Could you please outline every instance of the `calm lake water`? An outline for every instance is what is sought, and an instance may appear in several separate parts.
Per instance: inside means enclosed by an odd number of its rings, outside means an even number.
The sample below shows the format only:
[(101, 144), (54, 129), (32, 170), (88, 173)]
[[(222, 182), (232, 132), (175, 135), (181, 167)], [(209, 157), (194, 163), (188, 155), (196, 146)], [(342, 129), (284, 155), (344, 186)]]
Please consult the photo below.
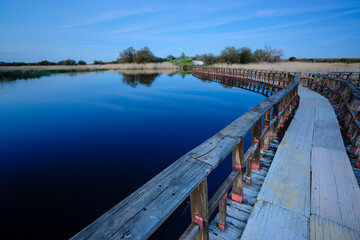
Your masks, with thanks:
[[(199, 80), (191, 75), (167, 74), (122, 74), (118, 72), (100, 72), (74, 75), (57, 75), (35, 79), (0, 83), (0, 185), (1, 239), (68, 239), (130, 194), (183, 155), (207, 139), (264, 99), (262, 95), (238, 88), (225, 87), (218, 83)], [(164, 225), (154, 234), (153, 239), (177, 239), (190, 223), (189, 207), (186, 200)], [(209, 177), (209, 198), (231, 171), (231, 161), (228, 157)]]

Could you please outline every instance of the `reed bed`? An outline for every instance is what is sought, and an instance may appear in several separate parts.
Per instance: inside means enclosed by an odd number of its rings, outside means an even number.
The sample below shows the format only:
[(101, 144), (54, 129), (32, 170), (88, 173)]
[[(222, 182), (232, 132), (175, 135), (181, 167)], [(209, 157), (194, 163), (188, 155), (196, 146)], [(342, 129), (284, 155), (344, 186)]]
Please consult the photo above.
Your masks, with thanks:
[(240, 64), (226, 64), (222, 63), (211, 65), (214, 67), (238, 68), (252, 69), (269, 70), (278, 71), (301, 72), (360, 72), (360, 63), (353, 63), (349, 64), (345, 63), (321, 63), (299, 62), (278, 62), (276, 63), (262, 63)]
[(68, 66), (64, 65), (37, 66), (0, 66), (0, 71), (26, 70), (57, 70), (80, 69), (100, 69), (117, 70), (121, 70), (144, 69), (180, 69), (180, 67), (168, 62), (165, 62), (161, 63), (149, 63), (139, 64), (133, 63), (113, 64), (91, 65), (72, 65)]

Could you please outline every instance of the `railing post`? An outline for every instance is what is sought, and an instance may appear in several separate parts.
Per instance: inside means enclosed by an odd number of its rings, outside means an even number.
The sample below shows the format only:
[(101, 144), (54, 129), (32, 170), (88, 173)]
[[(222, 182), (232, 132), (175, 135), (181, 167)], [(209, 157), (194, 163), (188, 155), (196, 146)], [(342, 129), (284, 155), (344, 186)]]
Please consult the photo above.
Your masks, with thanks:
[(282, 128), (284, 127), (285, 117), (286, 113), (285, 112), (285, 106), (286, 96), (284, 97), (280, 100), (280, 108), (281, 116), (279, 120), (279, 127)]
[(261, 118), (254, 126), (252, 129), (252, 143), (257, 142), (259, 143), (253, 155), (251, 168), (254, 169), (259, 170), (260, 164), (260, 147), (261, 129)]
[(200, 231), (196, 238), (196, 240), (205, 240), (209, 239), (208, 226), (208, 198), (207, 179), (205, 178), (195, 189), (190, 195), (191, 211), (191, 215), (193, 222), (194, 222), (200, 225)]
[(235, 147), (232, 153), (232, 168), (234, 169), (238, 169), (240, 172), (238, 176), (236, 178), (233, 184), (232, 189), (232, 194), (231, 198), (232, 200), (237, 202), (242, 203), (243, 197), (243, 171), (242, 171), (244, 166), (243, 161), (244, 163), (244, 140), (242, 139), (240, 143)]
[(262, 149), (264, 150), (268, 150), (269, 148), (268, 143), (269, 145), (270, 139), (270, 135), (271, 133), (270, 126), (271, 110), (269, 110), (264, 116), (263, 124), (263, 128), (266, 129), (267, 129), (267, 131), (261, 141), (262, 143)]
[(273, 106), (273, 118), (276, 118), (276, 122), (275, 120), (274, 125), (272, 128), (272, 133), (273, 131), (272, 135), (273, 137), (277, 137), (277, 135), (279, 128), (279, 103), (278, 103)]
[(219, 202), (219, 217), (218, 228), (222, 231), (224, 231), (226, 226), (226, 205), (227, 193), (226, 193)]

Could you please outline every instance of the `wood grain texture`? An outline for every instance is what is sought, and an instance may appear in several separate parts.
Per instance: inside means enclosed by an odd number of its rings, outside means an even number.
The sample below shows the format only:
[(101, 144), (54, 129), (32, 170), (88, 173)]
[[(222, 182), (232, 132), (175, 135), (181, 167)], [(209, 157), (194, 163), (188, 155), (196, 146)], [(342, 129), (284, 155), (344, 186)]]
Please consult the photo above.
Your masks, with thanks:
[(293, 212), (269, 203), (259, 200), (255, 205), (252, 213), (249, 219), (242, 236), (241, 239), (251, 240), (255, 240), (280, 239), (294, 239), (305, 240), (309, 239), (309, 219), (301, 214)]
[(291, 147), (302, 150), (309, 151), (311, 150), (312, 140), (313, 139), (314, 125), (309, 123), (305, 121), (297, 120), (295, 114), (295, 119), (293, 119), (284, 137), (281, 142), (281, 145), (284, 146)]
[(313, 214), (330, 220), (341, 225), (346, 226), (355, 230), (360, 231), (360, 190), (345, 151), (332, 150), (318, 147), (313, 147), (311, 160), (312, 170), (312, 183), (311, 206), (311, 213)]
[(310, 152), (289, 147), (283, 146), (279, 146), (272, 164), (267, 176), (258, 196), (258, 199), (271, 203), (288, 210), (302, 214), (308, 217), (310, 216)]
[(312, 215), (310, 219), (310, 239), (313, 240), (359, 240), (360, 238), (360, 232), (349, 228), (338, 224), (329, 220), (319, 217), (315, 215)]

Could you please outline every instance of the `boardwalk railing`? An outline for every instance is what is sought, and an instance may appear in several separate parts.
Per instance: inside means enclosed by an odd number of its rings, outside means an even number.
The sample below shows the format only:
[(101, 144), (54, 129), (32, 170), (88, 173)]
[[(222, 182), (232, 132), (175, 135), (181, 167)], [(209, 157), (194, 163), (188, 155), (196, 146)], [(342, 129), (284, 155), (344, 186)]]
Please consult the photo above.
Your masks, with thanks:
[[(225, 227), (226, 210), (225, 201), (228, 191), (232, 188), (232, 199), (238, 202), (242, 202), (243, 194), (243, 172), (246, 165), (246, 184), (251, 184), (251, 168), (259, 168), (261, 150), (268, 148), (268, 144), (277, 133), (289, 116), (295, 109), (299, 77), (285, 73), (264, 71), (239, 71), (227, 69), (195, 68), (196, 75), (208, 71), (206, 74), (223, 74), (236, 78), (243, 78), (252, 81), (266, 82), (282, 89), (248, 111), (222, 130), (180, 158), (128, 197), (115, 206), (76, 235), (71, 239), (147, 239), (170, 215), (186, 198), (190, 196), (192, 223), (183, 235), (181, 239), (209, 239), (208, 227), (210, 214), (219, 206), (219, 229)], [(232, 172), (210, 200), (208, 200), (207, 177), (232, 151)], [(244, 155), (244, 138), (251, 131), (252, 133), (252, 144)]]
[(328, 98), (330, 102), (336, 106), (338, 114), (340, 118), (340, 124), (342, 124), (342, 128), (343, 138), (351, 142), (351, 150), (355, 153), (357, 157), (357, 161), (355, 166), (360, 169), (360, 123), (359, 119), (360, 115), (360, 89), (353, 84), (355, 83), (345, 80), (331, 77), (319, 74), (315, 74), (310, 78), (301, 78), (301, 85), (308, 87), (313, 90), (323, 95)]
[(338, 79), (345, 80), (351, 82), (356, 86), (360, 86), (360, 72), (315, 72), (317, 73), (311, 72), (304, 73), (300, 72), (293, 72), (293, 74), (300, 75), (304, 78), (313, 78), (315, 74), (316, 75), (320, 75), (329, 77), (334, 79)]
[(211, 76), (216, 77), (225, 77), (234, 79), (239, 80), (243, 80), (252, 81), (252, 82), (265, 84), (274, 87), (279, 88), (283, 88), (289, 84), (293, 79), (293, 78), (289, 72), (273, 71), (266, 70), (246, 69), (227, 68), (209, 67), (202, 67), (196, 66), (198, 67), (193, 67), (193, 74), (196, 75), (198, 74)]

